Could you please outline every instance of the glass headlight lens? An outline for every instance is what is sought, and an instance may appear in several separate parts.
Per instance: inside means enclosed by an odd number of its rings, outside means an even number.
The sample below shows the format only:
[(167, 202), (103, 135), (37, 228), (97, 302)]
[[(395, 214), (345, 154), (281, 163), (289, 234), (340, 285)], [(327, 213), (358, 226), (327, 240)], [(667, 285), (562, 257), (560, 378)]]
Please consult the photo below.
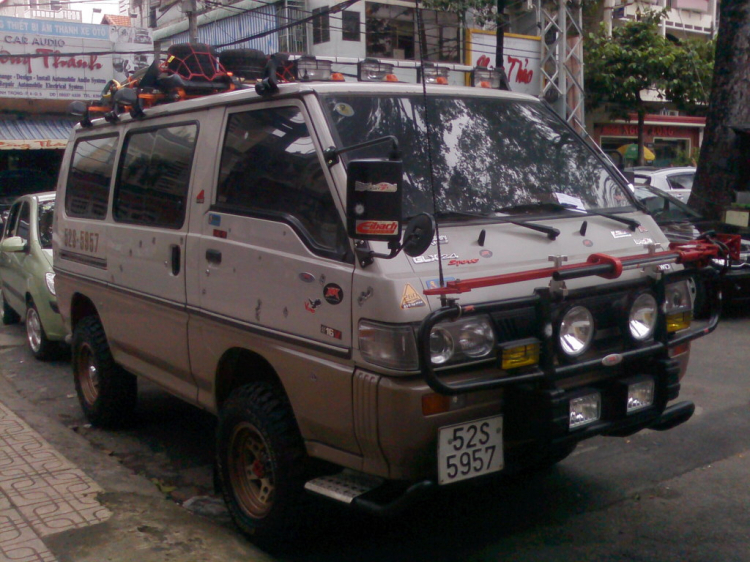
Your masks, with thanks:
[(665, 301), (667, 314), (688, 311), (692, 308), (692, 299), (688, 281), (680, 281), (680, 282), (668, 284), (666, 287), (666, 297)]
[(486, 316), (471, 316), (452, 322), (441, 323), (432, 329), (430, 337), (430, 352), (432, 365), (443, 365), (447, 363), (457, 363), (480, 359), (490, 356), (495, 350), (496, 339), (490, 319)]
[(567, 355), (573, 357), (583, 354), (589, 347), (593, 338), (594, 332), (594, 320), (590, 311), (584, 307), (580, 306), (573, 306), (565, 315), (560, 323), (559, 338), (560, 346), (563, 352)]
[(55, 278), (55, 273), (53, 272), (47, 272), (45, 275), (45, 279), (46, 285), (50, 293), (54, 296), (56, 295), (54, 280)]
[(638, 341), (644, 341), (653, 335), (658, 315), (658, 306), (655, 297), (649, 293), (642, 293), (634, 301), (629, 314), (629, 327), (632, 338)]
[(416, 344), (413, 329), (407, 325), (387, 325), (370, 321), (362, 320), (359, 324), (359, 349), (365, 360), (373, 364), (397, 370), (416, 370), (418, 366), (418, 358)]
[(489, 322), (486, 318), (477, 318), (463, 324), (460, 329), (458, 339), (460, 350), (469, 357), (474, 358), (482, 357), (488, 355), (494, 346), (494, 334), (491, 326)]
[(671, 333), (679, 331), (690, 327), (692, 316), (692, 296), (688, 280), (669, 284), (665, 288), (665, 301), (667, 332)]
[(439, 365), (444, 364), (450, 360), (454, 353), (454, 342), (452, 337), (448, 330), (440, 327), (435, 327), (430, 334), (430, 352), (432, 364)]

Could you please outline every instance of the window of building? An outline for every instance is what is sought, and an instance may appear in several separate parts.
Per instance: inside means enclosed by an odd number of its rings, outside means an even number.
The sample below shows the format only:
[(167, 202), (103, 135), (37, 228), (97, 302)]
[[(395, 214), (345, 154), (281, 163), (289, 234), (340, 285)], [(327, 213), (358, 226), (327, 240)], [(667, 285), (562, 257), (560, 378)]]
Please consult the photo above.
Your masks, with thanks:
[(76, 143), (67, 182), (65, 201), (65, 209), (67, 214), (72, 217), (95, 219), (104, 219), (106, 215), (111, 181), (114, 166), (118, 137), (114, 136), (80, 140)]
[(123, 149), (122, 164), (114, 199), (113, 212), (116, 221), (169, 228), (180, 228), (184, 221), (189, 183), (198, 128), (196, 124), (185, 124), (135, 132), (126, 137)]
[(61, 11), (63, 8), (63, 2), (60, 0), (50, 0), (50, 4), (49, 5), (51, 10), (54, 11)]
[(289, 223), (316, 252), (325, 255), (342, 256), (347, 246), (347, 238), (305, 120), (299, 109), (294, 107), (281, 107), (238, 113), (231, 115), (223, 148), (218, 188), (216, 209), (224, 212), (260, 217)]
[(328, 7), (323, 7), (312, 10), (313, 17), (312, 21), (313, 27), (313, 43), (316, 44), (324, 43), (330, 41), (330, 16)]
[(305, 10), (304, 1), (296, 0), (287, 0), (276, 4), (276, 13), (278, 30), (279, 47), (280, 52), (307, 52), (307, 26), (303, 25), (296, 25), (284, 28), (284, 26), (304, 18), (309, 14)]
[[(365, 27), (366, 31), (366, 56), (413, 60), (420, 58), (419, 47), (419, 40), (415, 9), (373, 2), (367, 2), (366, 7)], [(460, 62), (459, 22), (456, 14), (437, 12), (433, 10), (422, 10), (424, 29), (423, 42), (425, 46), (424, 60), (435, 61)]]
[(342, 11), (342, 39), (345, 41), (360, 41), (360, 13), (356, 11)]

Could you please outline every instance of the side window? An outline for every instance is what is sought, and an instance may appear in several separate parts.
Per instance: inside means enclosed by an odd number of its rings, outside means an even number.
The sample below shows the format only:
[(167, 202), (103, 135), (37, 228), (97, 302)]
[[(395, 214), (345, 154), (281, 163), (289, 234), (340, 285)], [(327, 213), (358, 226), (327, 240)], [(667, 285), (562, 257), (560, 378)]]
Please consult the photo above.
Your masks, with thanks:
[(115, 193), (113, 212), (115, 221), (168, 228), (181, 228), (184, 221), (189, 183), (198, 128), (196, 124), (186, 124), (134, 132), (126, 137), (121, 159), (122, 163)]
[(230, 118), (222, 155), (216, 206), (228, 212), (243, 214), (256, 214), (273, 219), (288, 221), (309, 240), (316, 249), (343, 253), (347, 249), (346, 235), (304, 119), (298, 107), (279, 108), (256, 110), (233, 114)]
[(693, 182), (694, 178), (694, 174), (681, 174), (669, 177), (668, 180), (672, 189), (692, 189)]
[(20, 237), (25, 240), (29, 240), (30, 236), (30, 208), (28, 203), (23, 203), (20, 213), (18, 222), (17, 226), (15, 230), (15, 235)]
[(111, 136), (102, 138), (80, 140), (76, 143), (67, 182), (65, 201), (65, 209), (67, 214), (72, 217), (103, 220), (106, 216), (111, 180), (114, 166), (118, 137)]
[(21, 203), (19, 202), (14, 204), (10, 210), (7, 218), (5, 224), (4, 233), (4, 237), (10, 237), (15, 235), (16, 225), (19, 213), (21, 207)]

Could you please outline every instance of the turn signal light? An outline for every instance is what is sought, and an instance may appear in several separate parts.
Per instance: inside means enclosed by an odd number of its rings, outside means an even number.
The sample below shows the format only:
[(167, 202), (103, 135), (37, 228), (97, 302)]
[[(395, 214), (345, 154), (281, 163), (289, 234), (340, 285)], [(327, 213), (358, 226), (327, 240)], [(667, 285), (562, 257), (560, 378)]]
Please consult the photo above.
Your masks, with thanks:
[(422, 407), (423, 415), (427, 416), (446, 412), (460, 408), (465, 407), (465, 396), (450, 396), (434, 393), (422, 395)]

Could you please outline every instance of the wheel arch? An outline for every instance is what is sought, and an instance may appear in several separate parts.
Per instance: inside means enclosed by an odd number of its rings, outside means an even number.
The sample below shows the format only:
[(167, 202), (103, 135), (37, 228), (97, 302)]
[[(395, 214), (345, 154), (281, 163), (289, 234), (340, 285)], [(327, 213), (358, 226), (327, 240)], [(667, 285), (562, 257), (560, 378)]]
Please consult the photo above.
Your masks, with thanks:
[(217, 367), (215, 385), (215, 395), (216, 409), (220, 410), (232, 391), (242, 386), (256, 382), (266, 382), (276, 387), (286, 395), (282, 381), (275, 369), (262, 355), (244, 348), (235, 347), (227, 350), (220, 359)]
[(80, 293), (75, 293), (71, 299), (70, 316), (70, 328), (72, 333), (80, 321), (84, 318), (90, 316), (99, 316), (98, 309), (91, 299)]

